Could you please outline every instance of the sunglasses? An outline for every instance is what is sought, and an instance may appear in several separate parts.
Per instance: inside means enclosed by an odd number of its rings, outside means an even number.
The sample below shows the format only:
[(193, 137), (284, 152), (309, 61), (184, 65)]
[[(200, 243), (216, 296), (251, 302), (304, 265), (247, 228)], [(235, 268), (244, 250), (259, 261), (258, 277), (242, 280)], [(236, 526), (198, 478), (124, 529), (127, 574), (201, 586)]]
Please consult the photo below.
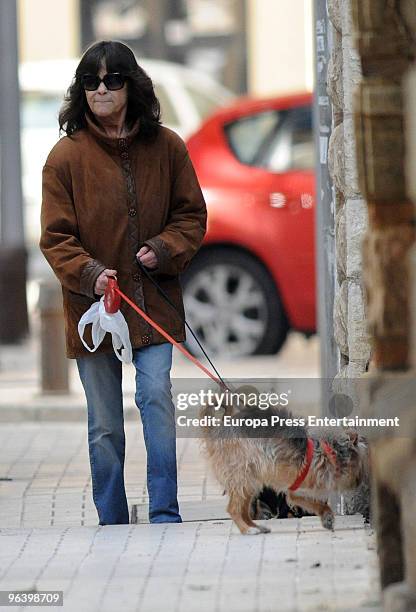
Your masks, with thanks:
[(127, 78), (120, 73), (114, 72), (114, 73), (106, 73), (102, 79), (98, 75), (86, 74), (82, 75), (81, 80), (82, 85), (84, 89), (88, 91), (92, 91), (97, 90), (102, 81), (107, 89), (113, 91), (122, 89)]

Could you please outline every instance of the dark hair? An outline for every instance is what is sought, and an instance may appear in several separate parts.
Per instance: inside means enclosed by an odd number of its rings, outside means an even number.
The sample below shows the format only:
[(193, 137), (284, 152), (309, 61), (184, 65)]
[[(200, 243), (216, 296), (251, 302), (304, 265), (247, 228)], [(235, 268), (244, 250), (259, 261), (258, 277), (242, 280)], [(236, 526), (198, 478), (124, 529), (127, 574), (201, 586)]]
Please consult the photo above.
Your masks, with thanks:
[(156, 135), (161, 122), (160, 115), (160, 105), (154, 91), (152, 80), (138, 64), (132, 50), (126, 45), (118, 41), (101, 41), (93, 44), (86, 50), (81, 59), (76, 70), (74, 79), (69, 87), (59, 114), (59, 128), (69, 136), (87, 125), (85, 113), (94, 118), (89, 107), (81, 81), (82, 74), (98, 74), (104, 61), (108, 72), (119, 72), (127, 77), (128, 95), (128, 103), (126, 117), (126, 123), (130, 126), (138, 119), (140, 119), (139, 138), (151, 141)]

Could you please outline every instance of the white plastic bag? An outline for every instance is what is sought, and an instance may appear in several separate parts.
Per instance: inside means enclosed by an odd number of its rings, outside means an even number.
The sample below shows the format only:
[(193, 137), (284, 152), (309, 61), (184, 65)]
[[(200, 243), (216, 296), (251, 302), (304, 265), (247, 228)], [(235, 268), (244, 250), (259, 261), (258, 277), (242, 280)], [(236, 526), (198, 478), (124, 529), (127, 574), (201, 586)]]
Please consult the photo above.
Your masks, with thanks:
[[(112, 342), (115, 353), (119, 360), (130, 364), (132, 360), (132, 349), (130, 341), (128, 327), (124, 317), (120, 311), (112, 314), (106, 312), (104, 304), (104, 295), (99, 302), (95, 302), (82, 316), (78, 324), (78, 330), (81, 340), (86, 348), (91, 352), (95, 351), (101, 343), (107, 331), (112, 334)], [(85, 326), (92, 323), (92, 336), (93, 348), (90, 348), (83, 338), (84, 334)]]

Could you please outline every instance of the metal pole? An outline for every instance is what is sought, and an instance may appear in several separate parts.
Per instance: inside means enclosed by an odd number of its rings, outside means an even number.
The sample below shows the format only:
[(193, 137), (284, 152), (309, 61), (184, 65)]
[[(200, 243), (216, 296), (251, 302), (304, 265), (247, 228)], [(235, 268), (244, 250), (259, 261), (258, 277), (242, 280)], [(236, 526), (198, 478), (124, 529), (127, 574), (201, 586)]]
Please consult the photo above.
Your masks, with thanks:
[[(327, 90), (327, 74), (332, 42), (332, 29), (328, 18), (326, 0), (315, 0), (314, 5), (316, 81), (314, 105), (314, 114), (317, 157), (316, 176), (317, 180), (316, 203), (316, 256), (317, 278), (318, 330), (320, 338), (321, 387), (321, 397), (322, 415), (331, 416), (332, 382), (339, 369), (339, 352), (335, 341), (333, 323), (336, 275), (335, 224), (335, 195), (328, 167), (328, 146), (333, 124), (332, 109)], [(344, 515), (343, 497), (334, 492), (330, 497), (331, 506)]]
[(315, 0), (314, 12), (315, 40), (316, 83), (314, 107), (315, 132), (317, 156), (316, 177), (317, 181), (316, 196), (316, 250), (317, 284), (318, 328), (320, 338), (321, 374), (323, 383), (322, 388), (322, 398), (323, 414), (329, 414), (330, 385), (338, 370), (338, 350), (335, 342), (333, 328), (333, 314), (335, 291), (336, 270), (335, 263), (335, 208), (333, 189), (328, 167), (328, 145), (332, 127), (332, 109), (327, 91), (327, 68), (330, 55), (331, 37), (330, 25), (327, 14), (326, 0)]
[(165, 34), (165, 26), (168, 16), (168, 4), (166, 0), (145, 0), (144, 7), (146, 8), (148, 21), (148, 28), (146, 36), (146, 50), (148, 57), (150, 57), (165, 60), (169, 58), (169, 52)]
[(41, 380), (42, 393), (60, 393), (65, 394), (69, 393), (69, 373), (68, 360), (65, 354), (65, 344), (64, 321), (62, 302), (62, 292), (60, 284), (54, 279), (45, 281), (40, 284), (39, 300), (38, 305), (40, 316)]
[(227, 64), (224, 70), (224, 84), (232, 90), (240, 94), (247, 93), (247, 61), (246, 56), (247, 42), (246, 37), (247, 9), (245, 0), (239, 0), (234, 3), (233, 10), (236, 27), (231, 37), (231, 42), (227, 56)]
[(1, 0), (0, 5), (0, 81), (2, 85), (0, 92), (0, 342), (18, 342), (28, 333), (28, 322), (26, 298), (26, 251), (24, 243), (24, 236), (21, 175), (19, 96), (18, 73), (17, 16), (15, 0)]
[(94, 42), (95, 36), (93, 24), (93, 16), (95, 4), (94, 0), (80, 0), (80, 18), (81, 40), (81, 48), (83, 52), (88, 46)]

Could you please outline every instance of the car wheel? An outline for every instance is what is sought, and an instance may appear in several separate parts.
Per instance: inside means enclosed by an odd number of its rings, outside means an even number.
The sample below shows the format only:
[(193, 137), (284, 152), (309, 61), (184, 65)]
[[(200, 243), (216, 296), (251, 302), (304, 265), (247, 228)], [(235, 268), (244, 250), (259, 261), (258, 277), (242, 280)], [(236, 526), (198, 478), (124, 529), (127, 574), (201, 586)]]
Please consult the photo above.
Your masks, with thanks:
[[(203, 251), (194, 258), (183, 278), (183, 288), (185, 309), (188, 322), (209, 354), (220, 354), (225, 357), (234, 357), (255, 354), (271, 354), (277, 352), (285, 341), (289, 325), (274, 282), (263, 265), (251, 256), (243, 252), (220, 248), (215, 250)], [(202, 353), (187, 329), (187, 348), (196, 355)]]

